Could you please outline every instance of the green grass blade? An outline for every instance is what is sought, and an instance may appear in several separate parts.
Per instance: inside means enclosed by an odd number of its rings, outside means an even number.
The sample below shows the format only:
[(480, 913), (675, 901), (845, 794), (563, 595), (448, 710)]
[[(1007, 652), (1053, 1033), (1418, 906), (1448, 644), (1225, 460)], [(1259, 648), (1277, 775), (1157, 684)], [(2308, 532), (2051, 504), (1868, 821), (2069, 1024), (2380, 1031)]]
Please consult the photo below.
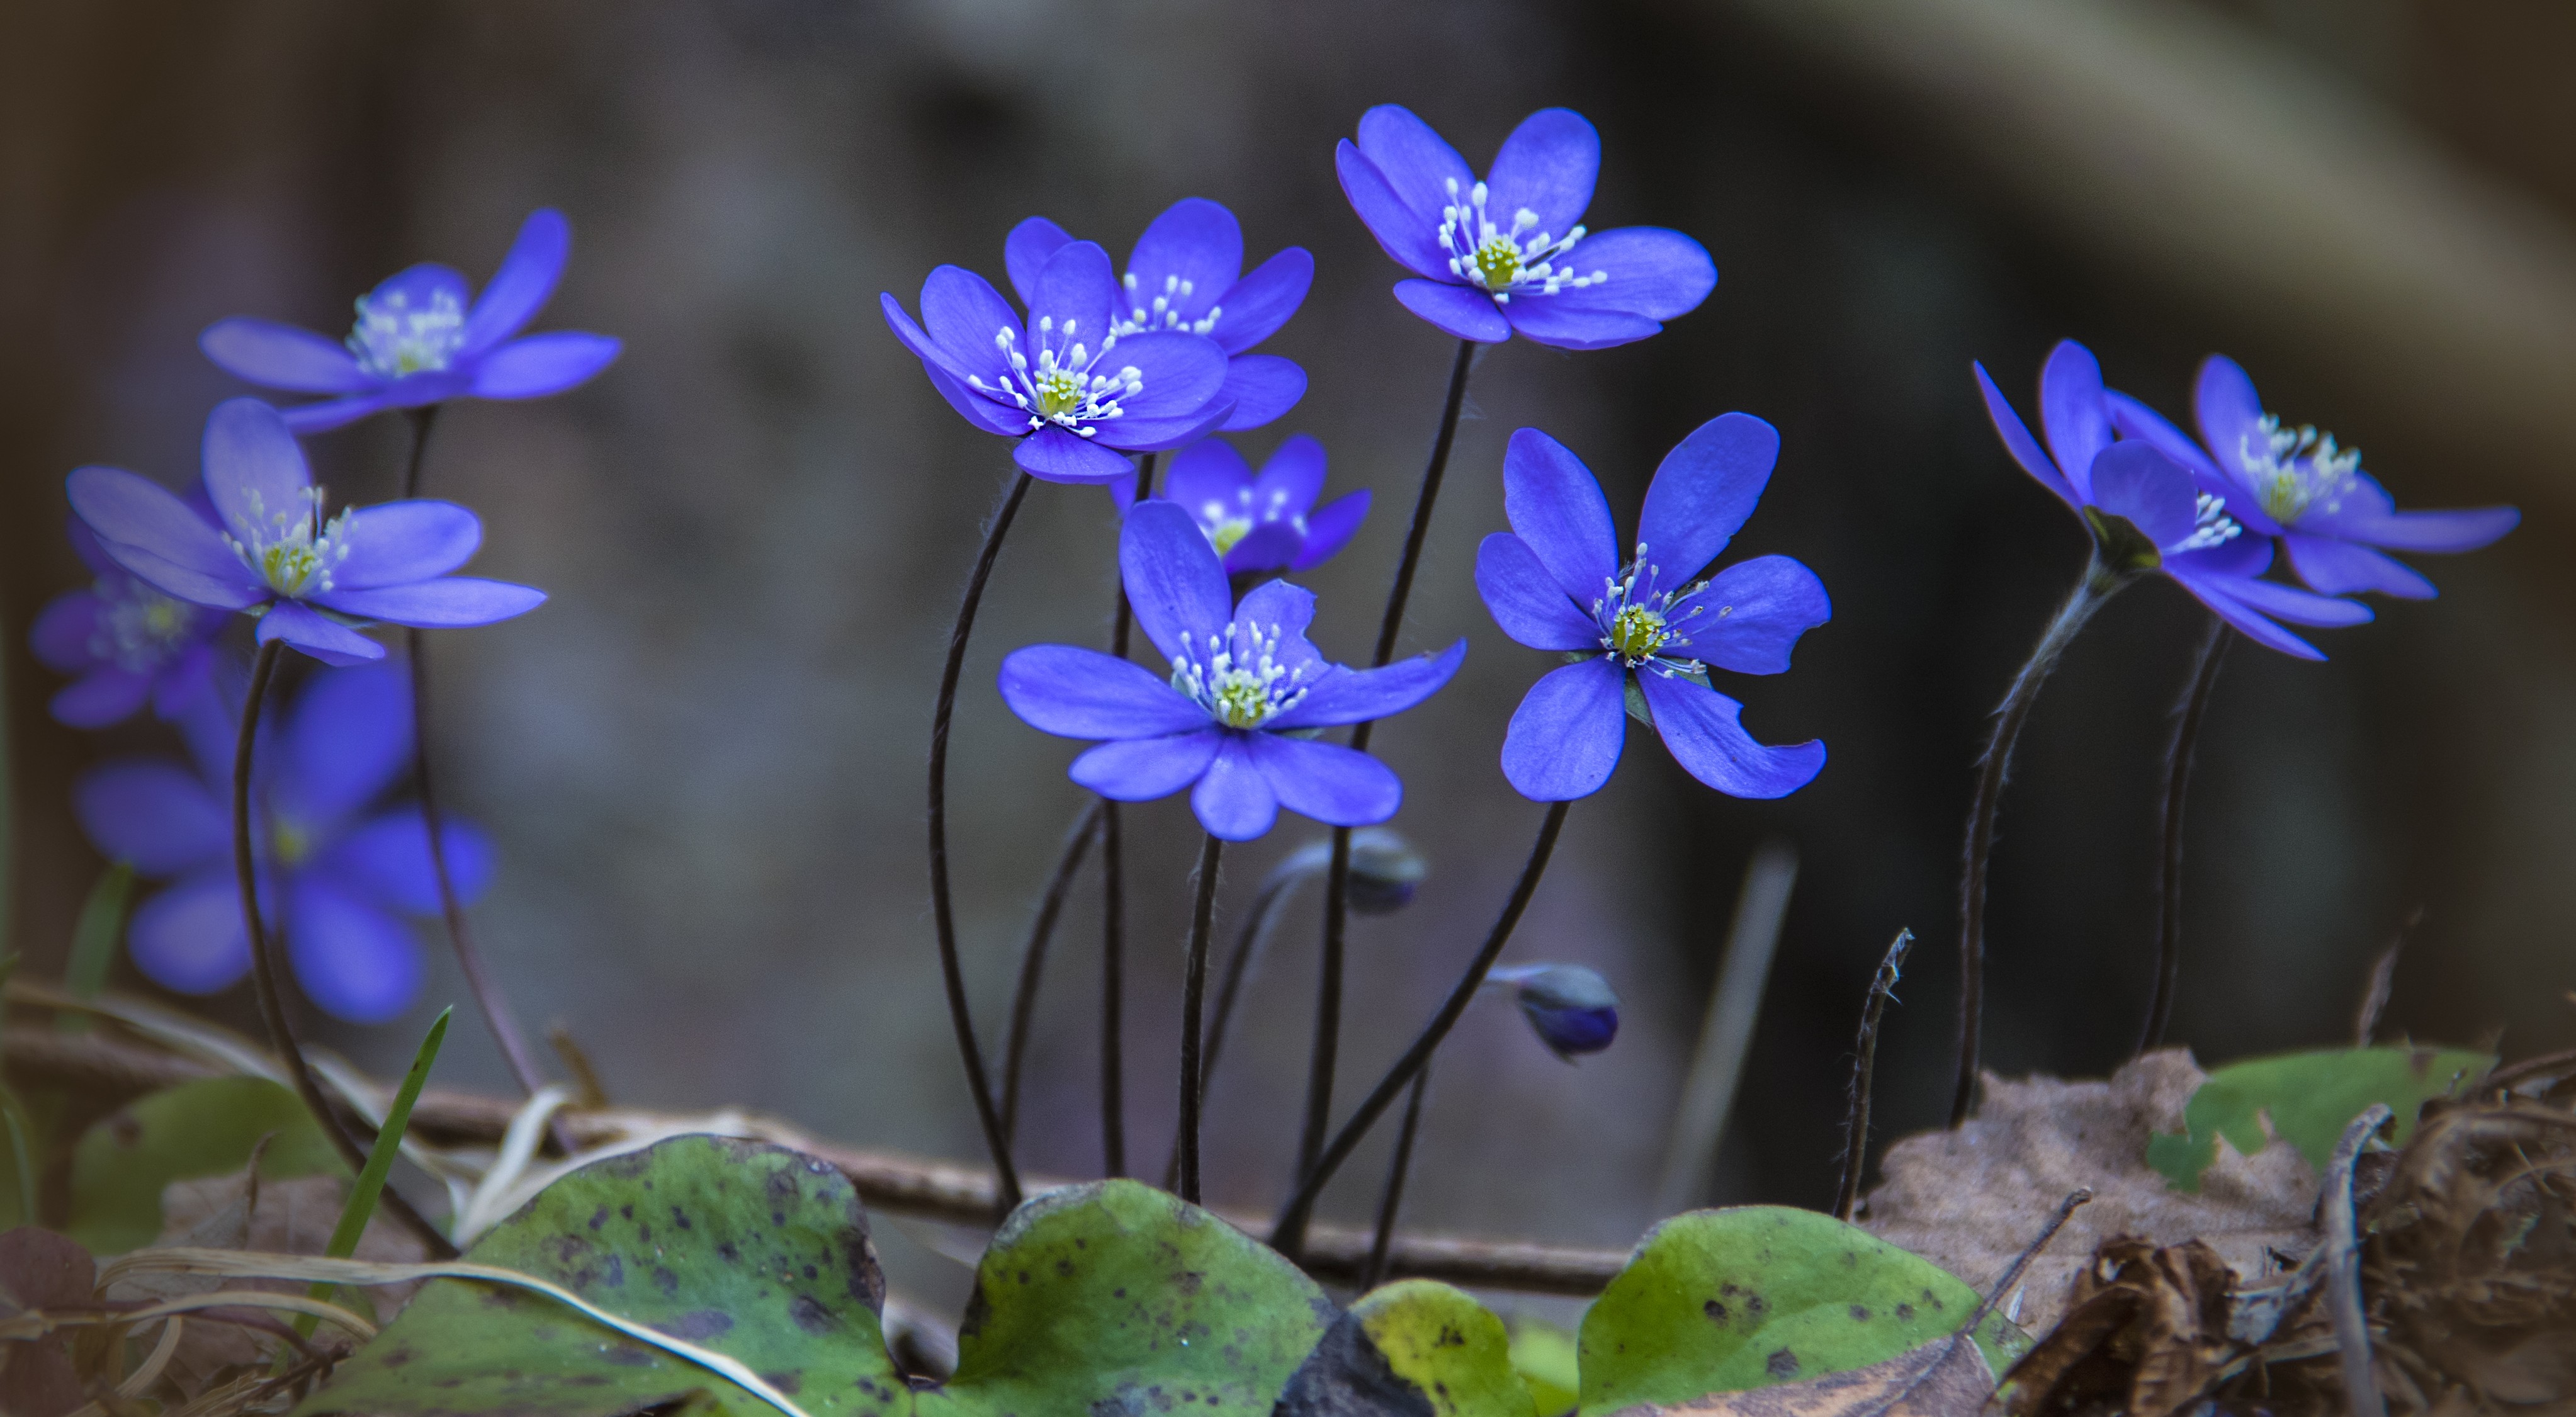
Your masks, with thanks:
[[(439, 1053), (454, 1009), (444, 1009), (429, 1029), (388, 1110), (385, 1121), (365, 1165), (351, 1189), (325, 1252), (331, 1259), (351, 1256), (371, 1217), (398, 1151), (414, 1106)], [(296, 1321), (299, 1333), (309, 1337), (317, 1320), (307, 1314)], [(335, 1286), (318, 1282), (311, 1290), (312, 1297), (326, 1300)]]
[(0, 1103), (0, 1124), (4, 1124), (14, 1163), (18, 1210), (14, 1225), (36, 1224), (37, 1185), (34, 1162), (25, 1128), (14, 1098)]
[[(111, 864), (94, 885), (79, 914), (64, 971), (64, 987), (74, 998), (94, 999), (106, 986), (123, 930), (134, 881), (132, 864), (121, 861)], [(68, 1034), (87, 1031), (92, 1020), (82, 1012), (67, 1010), (57, 1015), (57, 1029)]]

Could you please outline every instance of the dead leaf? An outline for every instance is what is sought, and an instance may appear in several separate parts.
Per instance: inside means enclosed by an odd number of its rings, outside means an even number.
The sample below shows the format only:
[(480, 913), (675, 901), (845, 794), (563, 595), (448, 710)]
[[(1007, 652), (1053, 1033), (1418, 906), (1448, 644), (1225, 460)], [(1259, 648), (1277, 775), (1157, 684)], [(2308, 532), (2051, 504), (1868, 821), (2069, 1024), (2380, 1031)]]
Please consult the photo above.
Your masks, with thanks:
[(2015, 1417), (2113, 1407), (2130, 1417), (2170, 1417), (2195, 1405), (2211, 1386), (2233, 1347), (2229, 1334), (2233, 1273), (2210, 1247), (2197, 1241), (2160, 1249), (2132, 1236), (2107, 1241), (2075, 1278), (2065, 1319), (2009, 1372), (2006, 1410)]
[[(65, 1236), (33, 1226), (21, 1226), (0, 1236), (0, 1314), (15, 1314), (23, 1310), (84, 1308), (96, 1304), (96, 1264), (87, 1250)], [(60, 1417), (87, 1402), (66, 1334), (55, 1333), (38, 1339), (0, 1345), (0, 1411), (14, 1417)]]

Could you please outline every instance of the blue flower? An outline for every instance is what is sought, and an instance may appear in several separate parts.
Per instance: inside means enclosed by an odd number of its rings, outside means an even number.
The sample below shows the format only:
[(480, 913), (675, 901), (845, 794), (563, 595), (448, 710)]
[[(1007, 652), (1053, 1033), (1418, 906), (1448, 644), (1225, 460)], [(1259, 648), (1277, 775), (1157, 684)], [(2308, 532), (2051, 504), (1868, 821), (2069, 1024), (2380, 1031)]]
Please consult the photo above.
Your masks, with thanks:
[[(1156, 217), (1136, 243), (1123, 279), (1111, 332), (1123, 337), (1155, 330), (1184, 331), (1211, 337), (1230, 358), (1216, 402), (1234, 405), (1220, 429), (1239, 432), (1265, 425), (1280, 417), (1301, 398), (1308, 384), (1304, 370), (1284, 357), (1247, 353), (1277, 330), (1294, 314), (1311, 287), (1314, 261), (1304, 248), (1284, 248), (1248, 275), (1241, 275), (1244, 245), (1238, 221), (1226, 207), (1203, 198), (1185, 198)], [(1006, 271), (1023, 304), (1033, 307), (1045, 262), (1074, 239), (1053, 221), (1032, 216), (1013, 230), (1006, 241)]]
[(471, 300), (466, 278), (449, 267), (424, 262), (390, 277), (357, 301), (358, 323), (344, 342), (275, 321), (240, 317), (223, 320), (203, 331), (199, 346), (216, 365), (254, 385), (290, 392), (337, 396), (286, 409), (286, 422), (299, 436), (328, 431), (383, 410), (424, 407), (459, 398), (518, 400), (552, 396), (588, 381), (618, 356), (617, 338), (566, 331), (514, 339), (538, 314), (555, 290), (570, 248), (569, 224), (554, 210), (538, 210), (525, 221), (512, 248), (479, 300)]
[(2389, 493), (2360, 467), (2360, 453), (2311, 426), (2290, 427), (2263, 409), (2250, 377), (2234, 361), (2214, 354), (2200, 368), (2194, 400), (2201, 445), (2136, 399), (2114, 391), (2107, 394), (2112, 420), (2124, 436), (2147, 441), (2194, 472), (2208, 490), (2228, 498), (2230, 510), (2255, 535), (2278, 537), (2299, 580), (2327, 596), (2377, 591), (2404, 598), (2431, 598), (2437, 593), (2429, 579), (2373, 548), (2442, 553), (2471, 551), (2489, 545), (2517, 526), (2520, 512), (2510, 507), (2428, 512), (2398, 512)]
[(2369, 607), (2258, 579), (2270, 565), (2274, 551), (2269, 535), (2246, 535), (2230, 497), (2204, 488), (2153, 440), (2114, 440), (2114, 424), (2097, 362), (2089, 350), (2069, 339), (2055, 346), (2041, 371), (2040, 410), (2048, 448), (2044, 451), (1980, 365), (1973, 368), (1991, 420), (2007, 449), (2026, 472), (2084, 517), (2098, 538), (2102, 533), (2091, 512), (2124, 518), (2149, 543), (2133, 552), (2177, 583), (2237, 630), (2268, 647), (2302, 658), (2322, 660), (2323, 653), (2274, 621), (2339, 628), (2371, 620)]
[(1466, 644), (1378, 669), (1356, 670), (1328, 663), (1305, 637), (1315, 607), (1312, 593), (1274, 579), (1233, 604), (1218, 556), (1191, 516), (1171, 503), (1151, 499), (1127, 516), (1119, 545), (1124, 582), (1140, 628), (1173, 666), (1168, 681), (1125, 659), (1074, 646), (1042, 645), (1015, 650), (1000, 666), (1000, 692), (1013, 713), (1043, 732), (1102, 742), (1073, 761), (1072, 780), (1115, 801), (1150, 801), (1193, 786), (1192, 809), (1209, 833), (1231, 842), (1255, 839), (1269, 830), (1281, 805), (1333, 826), (1365, 826), (1389, 820), (1401, 806), (1402, 785), (1393, 772), (1372, 756), (1312, 737), (1311, 730), (1391, 717), (1435, 693), (1455, 673)]
[(76, 728), (102, 728), (126, 719), (149, 701), (161, 718), (176, 720), (208, 689), (213, 655), (209, 642), (223, 622), (223, 614), (165, 594), (117, 565), (90, 530), (74, 519), (68, 529), (75, 550), (96, 576), (92, 587), (60, 595), (40, 612), (30, 631), (31, 648), (41, 662), (76, 679), (53, 698), (50, 711), (58, 721)]
[[(1363, 488), (1316, 508), (1326, 475), (1326, 451), (1318, 441), (1300, 433), (1281, 445), (1256, 475), (1239, 451), (1222, 439), (1208, 438), (1175, 455), (1164, 488), (1157, 496), (1189, 511), (1222, 559), (1228, 575), (1305, 571), (1329, 559), (1355, 534), (1370, 507), (1371, 493)], [(1136, 481), (1132, 476), (1110, 485), (1123, 514), (1134, 502)]]
[[(318, 674), (297, 697), (283, 725), (257, 752), (253, 833), (265, 918), (282, 927), (289, 961), (306, 995), (332, 1015), (363, 1024), (401, 1015), (417, 995), (423, 975), (418, 947), (397, 914), (436, 915), (440, 905), (422, 814), (413, 806), (368, 810), (410, 763), (412, 724), (408, 681), (398, 667), (373, 666)], [(252, 967), (233, 867), (230, 822), (233, 718), (211, 695), (201, 701), (191, 723), (200, 770), (159, 759), (116, 759), (84, 773), (74, 784), (75, 817), (103, 855), (130, 863), (140, 876), (174, 881), (135, 910), (127, 937), (133, 961), (153, 982), (184, 993), (210, 994), (236, 983)], [(494, 854), (484, 833), (451, 817), (442, 822), (445, 852), (460, 899), (473, 900), (491, 881)]]
[(482, 528), (472, 512), (448, 502), (420, 499), (344, 511), (325, 519), (323, 490), (314, 486), (302, 451), (277, 411), (254, 399), (238, 398), (219, 405), (208, 419), (203, 444), (203, 487), (221, 525), (213, 524), (181, 497), (129, 471), (95, 466), (78, 469), (67, 479), (71, 505), (114, 563), (162, 592), (200, 606), (256, 613), (258, 643), (280, 640), (335, 666), (382, 658), (386, 651), (351, 627), (371, 620), (423, 628), (483, 625), (523, 614), (545, 600), (542, 591), (496, 581), (447, 575), (478, 550)]
[(1710, 687), (1708, 668), (1763, 675), (1785, 671), (1798, 635), (1831, 617), (1826, 592), (1810, 569), (1776, 554), (1736, 563), (1704, 581), (1691, 578), (1715, 559), (1754, 509), (1777, 458), (1778, 434), (1760, 418), (1732, 412), (1699, 427), (1665, 457), (1646, 493), (1634, 555), (1622, 558), (1605, 496), (1593, 476), (1563, 445), (1536, 429), (1522, 428), (1510, 440), (1504, 470), (1507, 515), (1514, 531), (1486, 536), (1479, 549), (1475, 580), (1491, 615), (1508, 636), (1531, 648), (1562, 652), (1569, 661), (1534, 685), (1512, 718), (1501, 757), (1510, 785), (1533, 801), (1566, 801), (1590, 795), (1606, 784), (1622, 753), (1627, 716), (1652, 723), (1677, 761), (1704, 784), (1740, 798), (1780, 798), (1811, 781), (1826, 760), (1821, 741), (1774, 749), (1754, 741), (1740, 726), (1741, 703)]
[(1617, 1033), (1619, 999), (1603, 977), (1585, 966), (1538, 964), (1495, 969), (1488, 976), (1489, 981), (1510, 987), (1521, 1010), (1539, 1039), (1563, 1060), (1571, 1064), (1579, 1056), (1601, 1052), (1610, 1047)]
[(1362, 116), (1356, 144), (1342, 140), (1335, 160), (1345, 196), (1389, 257), (1423, 278), (1400, 281), (1394, 293), (1409, 310), (1454, 337), (1488, 343), (1502, 343), (1515, 334), (1566, 349), (1604, 349), (1646, 338), (1703, 302), (1718, 278), (1707, 249), (1679, 232), (1640, 226), (1590, 234), (1581, 223), (1601, 165), (1599, 136), (1587, 119), (1566, 109), (1545, 109), (1528, 117), (1505, 141), (1486, 181), (1478, 181), (1459, 153), (1410, 110), (1383, 104)]
[(1126, 302), (1105, 251), (1095, 243), (1075, 241), (1057, 247), (1029, 281), (1028, 315), (1025, 322), (984, 278), (956, 266), (940, 266), (924, 281), (917, 324), (890, 293), (880, 296), (884, 318), (952, 408), (981, 429), (1017, 439), (1014, 462), (1035, 477), (1055, 482), (1104, 483), (1129, 474), (1131, 466), (1122, 454), (1184, 447), (1224, 423), (1233, 408), (1221, 395), (1230, 368), (1226, 351), (1208, 336), (1173, 328), (1121, 335), (1116, 329)]

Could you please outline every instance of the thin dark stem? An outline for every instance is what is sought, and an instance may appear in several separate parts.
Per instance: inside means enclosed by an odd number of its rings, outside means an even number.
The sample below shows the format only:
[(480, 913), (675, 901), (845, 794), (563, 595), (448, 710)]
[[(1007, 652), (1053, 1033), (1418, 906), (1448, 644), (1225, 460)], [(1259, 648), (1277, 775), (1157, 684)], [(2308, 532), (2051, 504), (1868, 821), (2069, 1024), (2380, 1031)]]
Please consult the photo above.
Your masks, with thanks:
[(1015, 1138), (1021, 1080), (1039, 986), (1052, 935), (1077, 872), (1101, 824), (1106, 799), (1095, 799), (1084, 811), (1068, 835), (1024, 947), (1011, 1010), (1004, 1063), (1000, 1109), (1005, 1136)]
[(962, 975), (949, 877), (945, 799), (947, 752), (958, 683), (980, 601), (1004, 540), (1033, 480), (1028, 472), (1019, 471), (991, 524), (964, 592), (950, 638), (934, 712), (929, 758), (927, 798), (928, 844), (935, 927), (948, 1008), (974, 1104), (994, 1162), (999, 1203), (1004, 1212), (1017, 1207), (1023, 1195), (975, 1033)]
[(1877, 970), (1867, 994), (1858, 1037), (1847, 1121), (1846, 1151), (1834, 1216), (1849, 1223), (1856, 1212), (1866, 1156), (1875, 1056), (1883, 1010), (1899, 980), (1903, 963), (1915, 940), (1909, 928), (1899, 932)]
[(1325, 1184), (1416, 1073), (1421, 1071), (1477, 993), (1527, 907), (1547, 867), (1570, 804), (1560, 801), (1549, 806), (1521, 875), (1486, 941), (1432, 1020), (1365, 1099), (1318, 1158), (1316, 1165), (1302, 1180), (1272, 1226), (1271, 1246), (1293, 1260), (1298, 1255), (1315, 1204)]
[(412, 432), (411, 446), (402, 485), (402, 499), (409, 500), (418, 497), (425, 464), (425, 452), (441, 406), (434, 404), (408, 411), (408, 419)]
[[(1120, 803), (1104, 800), (1101, 828), (1103, 878), (1102, 995), (1100, 1011), (1100, 1075), (1103, 1175), (1124, 1177), (1126, 1132), (1123, 1108), (1123, 1003), (1124, 923), (1123, 824)], [(1121, 574), (1113, 619), (1112, 654), (1121, 659), (1128, 657), (1133, 616)], [(1153, 496), (1159, 455), (1149, 452), (1140, 459), (1135, 500), (1142, 501)]]
[(1207, 959), (1223, 840), (1211, 833), (1206, 836), (1198, 865), (1198, 879), (1185, 970), (1179, 1073), (1179, 1107), (1178, 1136), (1180, 1160), (1179, 1197), (1194, 1205), (1201, 1199), (1200, 1158), (1202, 1083), (1202, 1028)]
[(1979, 1076), (1984, 982), (1984, 936), (1987, 874), (2001, 793), (2019, 736), (2040, 689), (2080, 629), (2111, 594), (2126, 584), (2127, 577), (2111, 572), (2096, 553), (2018, 674), (1999, 710), (1992, 736), (1981, 759), (1965, 843), (1961, 897), (1961, 993), (1957, 1069), (1950, 1123), (1953, 1128), (1965, 1121), (1973, 1109)]
[[(284, 647), (280, 640), (259, 647), (244, 705), (237, 742), (232, 796), (234, 860), (238, 891), (252, 957), (255, 992), (271, 1040), (297, 1092), (354, 1177), (366, 1168), (369, 1148), (349, 1133), (306, 1061), (287, 1016), (273, 946), (259, 902), (251, 808), (255, 748), (262, 708)], [(431, 1255), (454, 1258), (457, 1248), (397, 1192), (387, 1187), (379, 1202), (419, 1236)]]
[(2163, 1046), (2177, 993), (2182, 943), (2182, 875), (2185, 807), (2197, 742), (2221, 664), (2233, 634), (2225, 621), (2213, 615), (2196, 655), (2189, 684), (2179, 705), (2175, 731), (2167, 752), (2161, 812), (2157, 891), (2158, 961), (2148, 1013), (2136, 1051), (2139, 1055)]
[[(1204, 1101), (1243, 985), (1254, 959), (1266, 945), (1279, 908), (1300, 881), (1319, 872), (1322, 865), (1303, 860), (1311, 849), (1302, 849), (1270, 873), (1250, 907), (1222, 974), (1205, 1033), (1200, 1074), (1200, 1094)], [(1178, 1136), (1164, 1171), (1164, 1188), (1177, 1191), (1179, 1171)]]
[(1414, 1075), (1381, 1200), (1369, 1255), (1357, 1287), (1364, 1293), (1374, 1288), (1384, 1279), (1395, 1223), (1399, 1211), (1422, 1112), (1430, 1070), (1427, 1065)]
[[(1295, 1175), (1301, 1182), (1313, 1169), (1329, 1128), (1336, 1069), (1347, 920), (1350, 828), (1335, 828), (1323, 919), (1319, 980), (1307, 1092)], [(1449, 459), (1477, 347), (1473, 341), (1461, 340), (1455, 355), (1434, 443), (1426, 464), (1372, 656), (1372, 667), (1385, 666), (1392, 658)], [(1355, 725), (1349, 746), (1366, 753), (1375, 728), (1372, 720)]]

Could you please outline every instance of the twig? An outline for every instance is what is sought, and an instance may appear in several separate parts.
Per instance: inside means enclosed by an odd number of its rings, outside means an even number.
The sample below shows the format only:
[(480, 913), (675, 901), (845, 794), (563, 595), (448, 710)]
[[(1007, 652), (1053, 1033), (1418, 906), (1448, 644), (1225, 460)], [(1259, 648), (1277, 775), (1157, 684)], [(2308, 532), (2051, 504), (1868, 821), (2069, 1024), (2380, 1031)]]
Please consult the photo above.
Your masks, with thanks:
[(1866, 1155), (1875, 1055), (1883, 1010), (1901, 976), (1901, 968), (1915, 940), (1910, 929), (1900, 929), (1881, 963), (1868, 990), (1857, 1042), (1847, 1118), (1846, 1150), (1834, 1214), (1837, 1219), (1850, 1222), (1856, 1212)]
[(2177, 709), (2177, 720), (2165, 762), (2165, 789), (2160, 804), (2160, 850), (2157, 875), (2158, 962), (2147, 1016), (2135, 1054), (2140, 1056), (2164, 1045), (2178, 988), (2182, 938), (2182, 876), (2185, 804), (2195, 761), (2196, 744), (2232, 630), (2214, 614), (2197, 652), (2189, 682)]
[(2365, 994), (2356, 1016), (2355, 1048), (2368, 1048), (2391, 996), (2394, 971), (2405, 943), (2424, 918), (2425, 911), (2420, 906), (2408, 916), (2389, 946), (2375, 962)]
[(1655, 1215), (1675, 1214), (1705, 1200), (1716, 1153), (1738, 1087), (1797, 871), (1797, 855), (1783, 843), (1768, 843), (1748, 861), (1725, 948), (1680, 1101), (1676, 1107), (1667, 1154), (1656, 1192)]
[(2389, 1106), (2375, 1103), (2344, 1130), (2333, 1155), (2324, 1186), (2320, 1217), (2328, 1248), (2328, 1300), (2348, 1409), (2353, 1417), (2386, 1417), (2386, 1402), (2376, 1383), (2361, 1285), (2359, 1246), (2353, 1196), (2353, 1171), (2362, 1147), (2393, 1115)]
[(1093, 839), (1099, 834), (1108, 802), (1094, 797), (1068, 834), (1024, 947), (1013, 999), (1002, 1070), (1001, 1115), (1004, 1135), (1015, 1138), (1022, 1077), (1039, 986), (1052, 935), (1081, 864)]

